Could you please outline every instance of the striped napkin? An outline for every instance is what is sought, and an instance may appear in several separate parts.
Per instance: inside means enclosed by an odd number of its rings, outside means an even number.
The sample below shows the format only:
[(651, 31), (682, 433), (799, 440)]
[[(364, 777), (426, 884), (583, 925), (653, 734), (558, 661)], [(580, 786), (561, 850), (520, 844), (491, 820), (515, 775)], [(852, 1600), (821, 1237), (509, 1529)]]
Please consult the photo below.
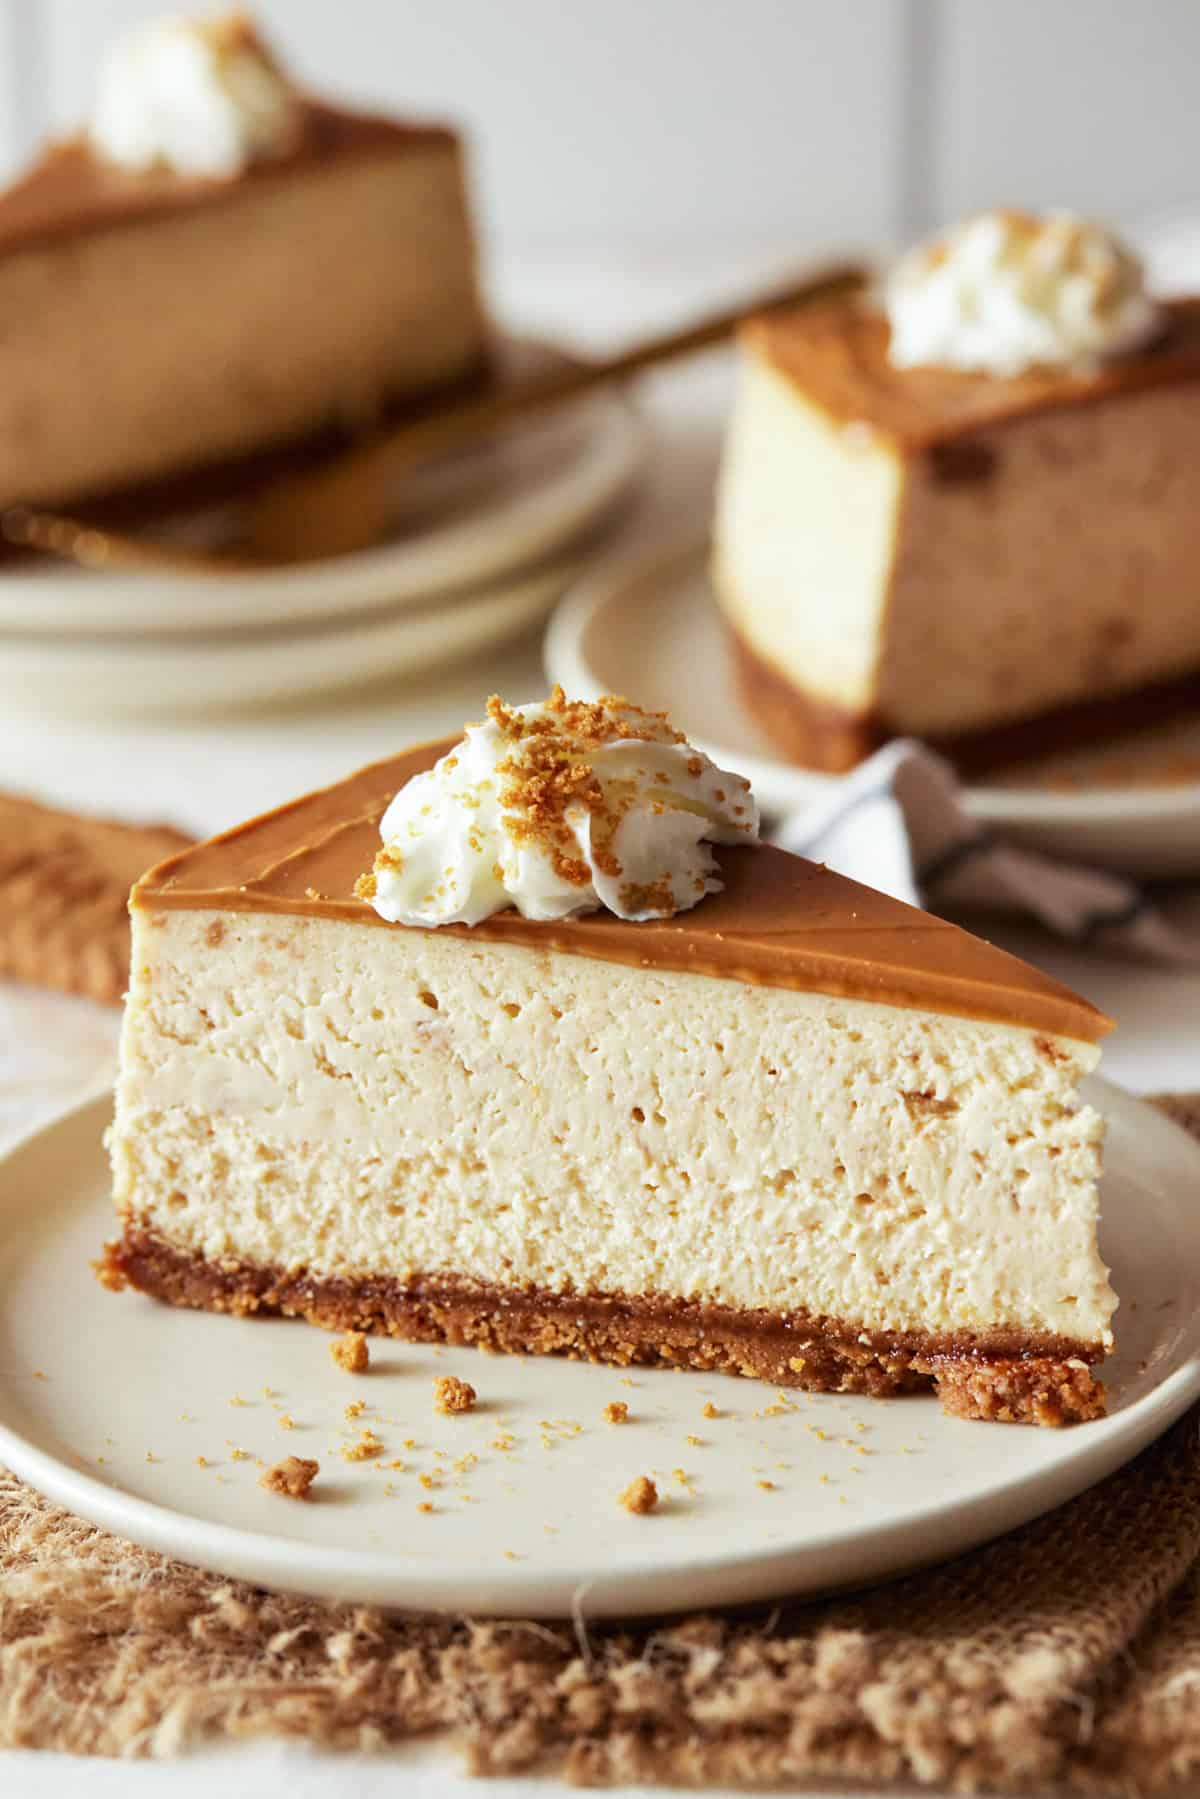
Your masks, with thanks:
[(965, 806), (956, 773), (946, 761), (915, 741), (898, 740), (885, 747), (838, 784), (834, 797), (784, 821), (772, 834), (776, 843), (906, 902), (934, 912), (986, 911), (1024, 913), (1073, 943), (1179, 966), (1200, 966), (1200, 933), (1171, 921), (1137, 884), (1119, 875), (1073, 864), (1008, 844), (972, 819)]

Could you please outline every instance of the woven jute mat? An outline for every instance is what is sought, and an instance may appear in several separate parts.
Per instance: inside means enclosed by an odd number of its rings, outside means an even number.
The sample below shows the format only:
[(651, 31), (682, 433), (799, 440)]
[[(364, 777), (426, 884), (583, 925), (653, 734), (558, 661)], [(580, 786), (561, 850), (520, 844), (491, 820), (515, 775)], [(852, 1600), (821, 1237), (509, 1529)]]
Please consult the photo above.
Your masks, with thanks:
[[(769, 1784), (835, 1777), (1024, 1791), (1133, 1792), (1157, 1790), (1200, 1770), (1200, 1409), (1127, 1469), (1054, 1514), (947, 1565), (850, 1598), (781, 1606), (769, 1615), (705, 1616), (628, 1628), (401, 1618), (265, 1594), (129, 1546), (47, 1503), (10, 1475), (0, 1473), (0, 1745), (116, 1755), (169, 1755), (200, 1736), (271, 1733), (336, 1747), (374, 1749), (426, 1732), (451, 1732), (478, 1773), (550, 1767), (583, 1783), (643, 1780)], [(1200, 1095), (1156, 1101), (1200, 1137)]]

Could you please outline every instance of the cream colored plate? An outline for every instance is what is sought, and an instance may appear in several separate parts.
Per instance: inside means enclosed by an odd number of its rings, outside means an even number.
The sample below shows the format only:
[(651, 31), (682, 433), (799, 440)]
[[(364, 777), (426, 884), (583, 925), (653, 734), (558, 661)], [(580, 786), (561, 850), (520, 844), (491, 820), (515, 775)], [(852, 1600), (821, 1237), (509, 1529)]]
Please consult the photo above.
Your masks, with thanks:
[(291, 628), (210, 634), (203, 637), (0, 638), (0, 696), (11, 705), (79, 716), (91, 713), (161, 716), (276, 705), (305, 695), (394, 677), (398, 680), (510, 641), (539, 624), (580, 569), (583, 551), (490, 588), (416, 607), (407, 605)]
[[(108, 1294), (88, 1268), (111, 1224), (101, 1137), (110, 1105), (99, 1097), (13, 1149), (0, 1164), (0, 1459), (55, 1500), (142, 1544), (266, 1586), (379, 1604), (513, 1615), (632, 1614), (753, 1600), (867, 1581), (962, 1551), (1066, 1500), (1134, 1456), (1200, 1395), (1200, 1147), (1154, 1110), (1099, 1082), (1093, 1095), (1111, 1117), (1104, 1242), (1122, 1299), (1108, 1419), (1061, 1432), (952, 1421), (928, 1398), (881, 1401), (776, 1393), (753, 1382), (673, 1372), (633, 1371), (375, 1341), (371, 1373), (356, 1379), (334, 1368), (325, 1334), (295, 1322), (243, 1320), (167, 1309), (133, 1293)], [(260, 1467), (290, 1452), (319, 1459), (322, 1471), (311, 1503), (288, 1502), (259, 1488)], [(472, 1381), (481, 1401), (475, 1413), (442, 1419), (431, 1408), (433, 1377), (453, 1373)], [(664, 1498), (657, 1515), (631, 1517), (616, 1504), (619, 1491), (638, 1473), (653, 1474)], [(346, 1461), (341, 1453), (369, 1425), (386, 1447), (377, 1461)], [(613, 1427), (600, 1414), (610, 1400), (627, 1402), (630, 1421)]]
[[(0, 573), (0, 655), (9, 634), (92, 636), (233, 632), (427, 604), (434, 598), (501, 579), (557, 552), (613, 507), (637, 476), (643, 440), (635, 414), (623, 396), (604, 392), (547, 417), (513, 426), (503, 437), (406, 477), (398, 495), (396, 528), (391, 540), (377, 548), (301, 566), (215, 576), (103, 574), (48, 561), (11, 567)], [(203, 545), (211, 531), (201, 518), (189, 536)]]
[[(827, 794), (837, 778), (782, 762), (737, 693), (721, 622), (706, 574), (707, 546), (693, 540), (662, 551), (617, 559), (589, 576), (567, 599), (552, 620), (545, 651), (548, 675), (580, 698), (613, 691), (670, 712), (673, 722), (714, 755), (750, 777), (763, 808), (780, 815)], [(1032, 785), (974, 786), (966, 796), (973, 815), (1016, 841), (1052, 854), (1148, 877), (1200, 874), (1200, 781), (1191, 779), (1151, 784), (1102, 785), (1106, 756), (1099, 752), (1069, 764), (1085, 783), (1058, 791)], [(1160, 751), (1163, 763), (1182, 760), (1182, 743), (1165, 737)]]

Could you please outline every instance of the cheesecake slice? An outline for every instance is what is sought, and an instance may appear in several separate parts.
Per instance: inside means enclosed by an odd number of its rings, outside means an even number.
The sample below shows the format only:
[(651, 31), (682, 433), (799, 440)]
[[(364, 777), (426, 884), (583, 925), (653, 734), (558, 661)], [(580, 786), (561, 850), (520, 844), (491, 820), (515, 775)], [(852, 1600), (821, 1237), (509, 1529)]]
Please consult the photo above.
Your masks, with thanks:
[[(476, 788), (449, 786), (465, 749), (441, 743), (400, 755), (161, 863), (134, 887), (132, 963), (111, 1147), (120, 1235), (108, 1248), (101, 1276), (181, 1306), (290, 1313), (333, 1329), (740, 1374), (775, 1383), (884, 1396), (935, 1385), (946, 1408), (965, 1416), (1055, 1424), (1094, 1417), (1104, 1405), (1092, 1368), (1109, 1352), (1114, 1299), (1096, 1243), (1102, 1120), (1076, 1093), (1110, 1021), (1060, 985), (970, 935), (783, 851), (749, 841), (741, 783), (693, 755), (683, 765), (710, 788), (702, 803), (677, 779), (678, 812), (723, 806), (729, 827), (677, 911), (665, 878), (621, 886), (622, 909), (561, 914), (579, 859), (552, 847), (531, 889), (528, 869), (560, 779), (543, 780), (498, 853), (485, 820), (422, 866), (421, 829)], [(400, 883), (435, 913), (479, 911), (502, 868), (535, 895), (467, 922), (393, 923)], [(631, 858), (591, 820), (596, 884), (631, 871)], [(642, 741), (633, 739), (609, 789), (624, 807)], [(653, 823), (674, 777), (646, 776)], [(578, 746), (561, 764), (577, 779)]]
[[(1200, 704), (1200, 516), (1193, 498), (1200, 471), (1200, 308), (1186, 301), (1155, 309), (1155, 333), (1106, 358), (1077, 358), (1062, 366), (1024, 365), (1008, 351), (1000, 368), (895, 360), (896, 327), (880, 304), (848, 301), (748, 324), (742, 333), (738, 392), (721, 475), (715, 525), (714, 579), (747, 702), (780, 749), (794, 761), (834, 772), (848, 769), (889, 738), (909, 734), (933, 743), (966, 770), (991, 767), (1159, 720), (1166, 711)], [(944, 294), (933, 323), (945, 323)], [(949, 357), (944, 340), (928, 354)]]
[[(93, 129), (53, 145), (0, 199), (0, 504), (75, 501), (377, 421), (386, 408), (467, 380), (485, 367), (486, 347), (460, 141), (453, 131), (354, 112), (292, 90), (243, 20), (183, 23), (163, 45), (155, 37), (111, 71)], [(179, 50), (224, 69), (234, 53), (278, 84), (281, 97), (274, 137), (264, 138), (258, 113), (241, 160), (222, 143), (219, 79), (201, 63), (192, 88), (173, 91), (171, 71)], [(179, 149), (179, 113), (199, 108)]]

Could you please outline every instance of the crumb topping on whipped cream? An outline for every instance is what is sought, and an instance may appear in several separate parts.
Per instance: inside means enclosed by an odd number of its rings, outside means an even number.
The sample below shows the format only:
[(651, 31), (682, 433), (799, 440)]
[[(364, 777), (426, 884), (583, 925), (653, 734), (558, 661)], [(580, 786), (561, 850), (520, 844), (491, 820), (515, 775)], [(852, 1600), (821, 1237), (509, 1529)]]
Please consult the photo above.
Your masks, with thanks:
[(89, 136), (93, 149), (108, 161), (136, 170), (160, 167), (188, 176), (232, 178), (256, 160), (284, 152), (295, 140), (298, 113), (294, 91), (248, 18), (232, 11), (206, 19), (167, 16), (149, 20), (115, 41), (102, 60)]
[(646, 711), (612, 695), (593, 702), (570, 701), (557, 686), (546, 701), (513, 707), (493, 696), (486, 721), (467, 726), (463, 742), (397, 793), (380, 822), (383, 847), (356, 889), (386, 921), (416, 925), (473, 924), (513, 906), (526, 918), (549, 921), (604, 908), (631, 922), (671, 916), (721, 888), (711, 844), (757, 841), (759, 812), (744, 778), (720, 769), (669, 725), (664, 714)]
[(1161, 310), (1146, 290), (1141, 264), (1128, 248), (1100, 225), (1064, 212), (1040, 214), (998, 209), (972, 218), (900, 257), (886, 281), (883, 298), (891, 328), (890, 359), (896, 367), (937, 366), (1010, 377), (1033, 367), (1080, 367), (1142, 347), (1161, 328)]

